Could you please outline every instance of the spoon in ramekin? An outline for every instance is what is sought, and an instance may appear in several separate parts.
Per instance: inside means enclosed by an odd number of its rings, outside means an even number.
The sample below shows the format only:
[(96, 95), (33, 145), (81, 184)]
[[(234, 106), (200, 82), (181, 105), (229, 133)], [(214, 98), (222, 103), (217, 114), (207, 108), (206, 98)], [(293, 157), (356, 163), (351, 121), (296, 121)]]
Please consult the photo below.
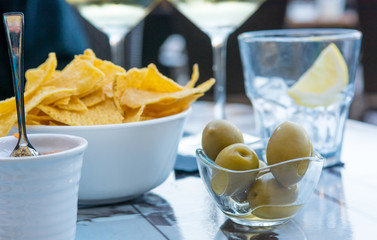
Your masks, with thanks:
[(18, 128), (19, 136), (17, 144), (10, 156), (12, 157), (16, 157), (35, 156), (39, 154), (31, 144), (27, 137), (25, 120), (24, 97), (24, 83), (23, 60), (23, 49), (24, 17), (23, 13), (17, 12), (12, 12), (8, 13), (3, 13), (6, 34), (11, 65), (12, 73), (13, 84), (16, 102), (18, 122)]

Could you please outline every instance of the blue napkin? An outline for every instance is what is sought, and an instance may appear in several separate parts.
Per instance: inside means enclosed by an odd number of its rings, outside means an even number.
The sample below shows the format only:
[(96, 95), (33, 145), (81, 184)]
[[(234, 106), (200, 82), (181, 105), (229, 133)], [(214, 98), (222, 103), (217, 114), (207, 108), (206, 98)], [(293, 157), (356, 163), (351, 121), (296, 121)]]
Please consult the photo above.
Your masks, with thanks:
[[(195, 155), (194, 156), (195, 152), (193, 151), (192, 155), (183, 155), (178, 152), (174, 168), (174, 170), (179, 171), (190, 173), (194, 173), (198, 172), (198, 168)], [(186, 133), (184, 133), (182, 138), (190, 136), (190, 134)]]
[(188, 156), (180, 155), (178, 154), (175, 164), (174, 169), (178, 171), (182, 171), (187, 172), (194, 173), (198, 171), (198, 167), (196, 162), (196, 158), (193, 156)]

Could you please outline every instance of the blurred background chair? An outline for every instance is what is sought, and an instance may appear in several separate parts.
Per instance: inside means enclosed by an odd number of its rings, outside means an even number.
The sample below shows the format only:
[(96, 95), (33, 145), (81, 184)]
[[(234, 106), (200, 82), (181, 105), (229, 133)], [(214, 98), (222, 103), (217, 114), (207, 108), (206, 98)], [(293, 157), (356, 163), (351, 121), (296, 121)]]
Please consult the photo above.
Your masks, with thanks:
[(36, 67), (46, 60), (49, 52), (55, 52), (58, 59), (59, 67), (61, 68), (71, 61), (74, 54), (82, 52), (89, 44), (83, 28), (79, 20), (72, 9), (68, 7), (64, 0), (55, 0), (51, 1), (39, 0), (10, 0), (8, 1), (0, 1), (0, 11), (1, 15), (0, 32), (0, 100), (13, 96), (13, 90), (8, 52), (2, 16), (4, 12), (18, 11), (24, 13), (25, 28), (24, 43), (24, 57), (24, 66), (25, 70)]
[[(154, 62), (165, 74), (170, 75), (174, 70), (174, 66), (170, 67), (165, 65), (159, 61), (159, 49), (161, 45), (167, 38), (173, 34), (177, 34), (183, 37), (186, 47), (186, 51), (188, 58), (187, 64), (189, 73), (191, 73), (191, 68), (193, 64), (198, 63), (200, 72), (200, 81), (206, 80), (213, 76), (212, 67), (212, 52), (209, 38), (179, 12), (167, 2), (163, 2), (162, 4), (148, 15), (144, 23), (143, 54), (143, 65)], [(244, 91), (243, 73), (238, 45), (237, 37), (241, 32), (260, 30), (275, 29), (279, 29), (283, 27), (287, 3), (287, 0), (266, 0), (260, 7), (246, 22), (230, 35), (227, 45), (227, 87), (228, 101), (245, 102), (249, 102)], [(204, 99), (212, 100), (212, 92), (209, 92)]]
[(353, 118), (375, 124), (377, 125), (377, 0), (356, 0), (359, 19), (359, 29), (363, 32), (361, 61), (363, 68), (363, 90), (361, 95), (356, 98), (354, 102), (355, 106)]

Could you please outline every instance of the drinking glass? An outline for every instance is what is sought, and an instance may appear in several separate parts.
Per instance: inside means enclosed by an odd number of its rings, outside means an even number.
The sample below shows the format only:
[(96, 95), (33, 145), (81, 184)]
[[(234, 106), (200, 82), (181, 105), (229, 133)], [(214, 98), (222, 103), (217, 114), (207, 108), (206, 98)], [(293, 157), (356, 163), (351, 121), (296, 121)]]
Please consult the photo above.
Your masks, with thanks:
[[(256, 126), (261, 139), (268, 139), (279, 124), (287, 120), (299, 123), (306, 129), (314, 147), (320, 154), (326, 158), (325, 166), (333, 166), (341, 163), (340, 158), (344, 128), (354, 94), (355, 82), (355, 75), (358, 64), (361, 40), (361, 33), (356, 30), (346, 29), (293, 29), (291, 30), (278, 30), (247, 32), (239, 35), (240, 51), (244, 72), (246, 92), (254, 108)], [(322, 104), (318, 95), (310, 100), (317, 104), (307, 105), (294, 100), (288, 93), (290, 88), (314, 63), (322, 51), (331, 44), (335, 45), (340, 52), (334, 55), (344, 58), (343, 70), (349, 79), (339, 91), (334, 91), (328, 96), (331, 101), (327, 101)], [(336, 71), (331, 64), (327, 64), (324, 71)], [(312, 78), (317, 81), (313, 85), (328, 79)], [(307, 93), (300, 97), (306, 98), (315, 91)], [(321, 70), (312, 74), (320, 76)]]
[(124, 47), (124, 40), (127, 33), (134, 27), (145, 17), (152, 7), (153, 0), (65, 0), (70, 4), (76, 8), (82, 17), (99, 30), (106, 34), (109, 39), (111, 54), (111, 61), (120, 66), (125, 67), (124, 54), (125, 50)]
[(259, 6), (264, 0), (169, 0), (175, 5), (178, 10), (205, 33), (210, 37), (213, 53), (213, 66), (214, 76), (216, 80), (214, 91), (214, 100), (215, 104), (214, 109), (214, 118), (219, 119), (225, 119), (226, 85), (226, 45), (228, 37), (232, 32), (244, 22), (257, 10)]

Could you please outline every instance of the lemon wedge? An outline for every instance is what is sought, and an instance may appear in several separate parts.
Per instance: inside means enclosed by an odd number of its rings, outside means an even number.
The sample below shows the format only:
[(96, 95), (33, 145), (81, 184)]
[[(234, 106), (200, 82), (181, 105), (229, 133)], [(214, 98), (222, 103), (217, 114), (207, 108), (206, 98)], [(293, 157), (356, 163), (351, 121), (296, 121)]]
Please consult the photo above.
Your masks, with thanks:
[(331, 43), (323, 50), (310, 68), (301, 76), (297, 82), (288, 89), (288, 94), (294, 99), (297, 104), (309, 107), (326, 106), (331, 104), (338, 100), (337, 96), (349, 82), (348, 69), (346, 63), (341, 53), (335, 44)]

